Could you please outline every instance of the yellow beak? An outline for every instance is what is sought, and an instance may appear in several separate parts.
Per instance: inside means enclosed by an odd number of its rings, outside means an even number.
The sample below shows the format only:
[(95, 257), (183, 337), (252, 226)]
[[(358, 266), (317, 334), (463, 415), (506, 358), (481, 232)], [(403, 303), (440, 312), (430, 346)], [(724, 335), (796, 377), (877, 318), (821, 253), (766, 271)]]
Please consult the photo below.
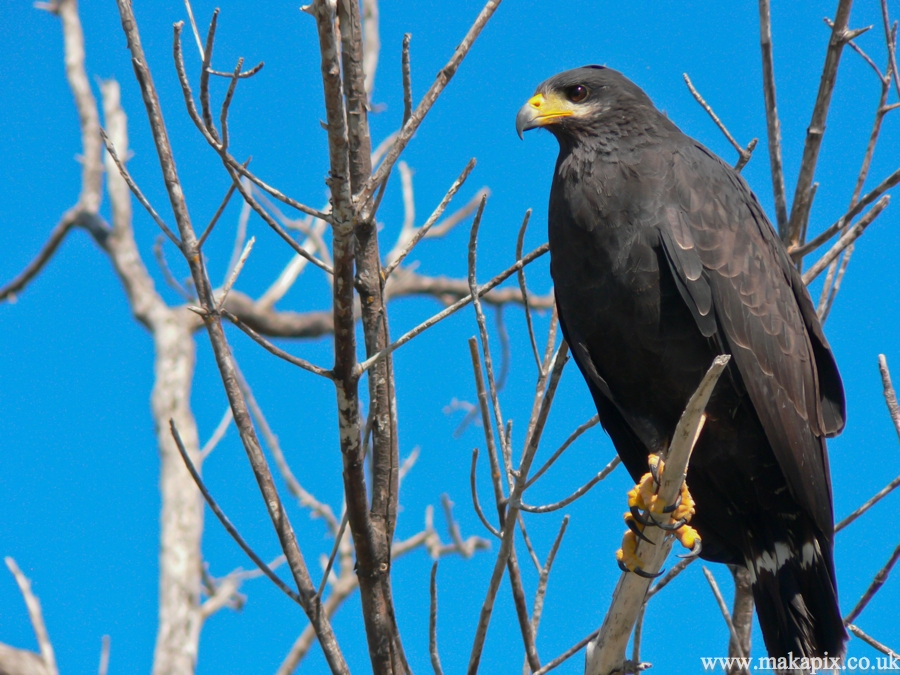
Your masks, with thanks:
[(557, 94), (553, 93), (546, 95), (538, 93), (525, 103), (519, 111), (516, 118), (516, 129), (519, 137), (523, 139), (523, 132), (535, 128), (551, 124), (557, 119), (572, 116), (575, 112), (571, 103)]

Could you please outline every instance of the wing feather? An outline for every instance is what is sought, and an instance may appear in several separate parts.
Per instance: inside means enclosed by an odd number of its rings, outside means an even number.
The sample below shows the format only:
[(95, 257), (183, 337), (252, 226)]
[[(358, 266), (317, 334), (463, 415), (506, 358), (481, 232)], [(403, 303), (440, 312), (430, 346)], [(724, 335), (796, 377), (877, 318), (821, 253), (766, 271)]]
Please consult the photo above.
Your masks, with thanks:
[(659, 203), (667, 205), (658, 218), (662, 244), (677, 284), (704, 337), (717, 332), (720, 344), (727, 345), (793, 494), (825, 532), (832, 526), (831, 497), (823, 436), (837, 433), (843, 426), (845, 414), (843, 391), (834, 359), (806, 289), (761, 208), (744, 180), (706, 149), (689, 140), (674, 153), (668, 195)]

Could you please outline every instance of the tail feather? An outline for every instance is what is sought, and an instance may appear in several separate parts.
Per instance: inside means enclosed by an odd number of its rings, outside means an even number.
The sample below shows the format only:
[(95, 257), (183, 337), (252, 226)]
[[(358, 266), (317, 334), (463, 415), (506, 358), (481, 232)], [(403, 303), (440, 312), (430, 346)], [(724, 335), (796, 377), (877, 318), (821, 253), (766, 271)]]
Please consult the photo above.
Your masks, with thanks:
[(802, 543), (790, 540), (758, 543), (746, 561), (751, 576), (753, 592), (759, 620), (769, 656), (779, 657), (791, 654), (795, 657), (843, 657), (847, 635), (838, 605), (832, 553), (830, 540), (819, 536), (807, 529), (807, 535)]

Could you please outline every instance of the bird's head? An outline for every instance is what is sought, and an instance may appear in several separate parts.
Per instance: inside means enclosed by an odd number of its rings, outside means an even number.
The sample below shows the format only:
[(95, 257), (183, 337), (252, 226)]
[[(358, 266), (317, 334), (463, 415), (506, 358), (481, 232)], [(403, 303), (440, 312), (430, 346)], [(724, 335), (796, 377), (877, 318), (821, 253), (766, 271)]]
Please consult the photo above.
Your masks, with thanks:
[(539, 85), (535, 93), (518, 112), (516, 119), (516, 129), (521, 139), (524, 131), (541, 127), (546, 128), (559, 138), (596, 134), (606, 127), (627, 122), (644, 110), (656, 111), (653, 104), (643, 91), (619, 72), (602, 66), (586, 66), (558, 74)]

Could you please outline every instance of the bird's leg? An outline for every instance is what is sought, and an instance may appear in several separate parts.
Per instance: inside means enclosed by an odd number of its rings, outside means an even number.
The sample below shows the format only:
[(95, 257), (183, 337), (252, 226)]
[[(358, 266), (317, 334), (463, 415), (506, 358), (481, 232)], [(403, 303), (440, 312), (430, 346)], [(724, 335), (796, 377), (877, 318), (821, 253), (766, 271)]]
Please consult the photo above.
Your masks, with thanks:
[[(680, 557), (697, 557), (701, 550), (701, 538), (695, 529), (687, 525), (695, 512), (695, 504), (686, 484), (682, 485), (681, 491), (673, 504), (665, 504), (658, 500), (659, 479), (664, 468), (664, 461), (656, 454), (651, 454), (648, 458), (649, 470), (628, 494), (629, 511), (623, 516), (629, 529), (623, 539), (622, 547), (616, 554), (618, 565), (624, 571), (629, 571), (645, 577), (659, 575), (648, 575), (643, 569), (643, 563), (636, 553), (638, 539), (653, 543), (644, 533), (644, 529), (649, 526), (655, 526), (665, 531), (672, 532), (682, 545), (690, 550), (690, 554)], [(672, 522), (665, 524), (661, 523), (657, 517), (669, 515)]]

